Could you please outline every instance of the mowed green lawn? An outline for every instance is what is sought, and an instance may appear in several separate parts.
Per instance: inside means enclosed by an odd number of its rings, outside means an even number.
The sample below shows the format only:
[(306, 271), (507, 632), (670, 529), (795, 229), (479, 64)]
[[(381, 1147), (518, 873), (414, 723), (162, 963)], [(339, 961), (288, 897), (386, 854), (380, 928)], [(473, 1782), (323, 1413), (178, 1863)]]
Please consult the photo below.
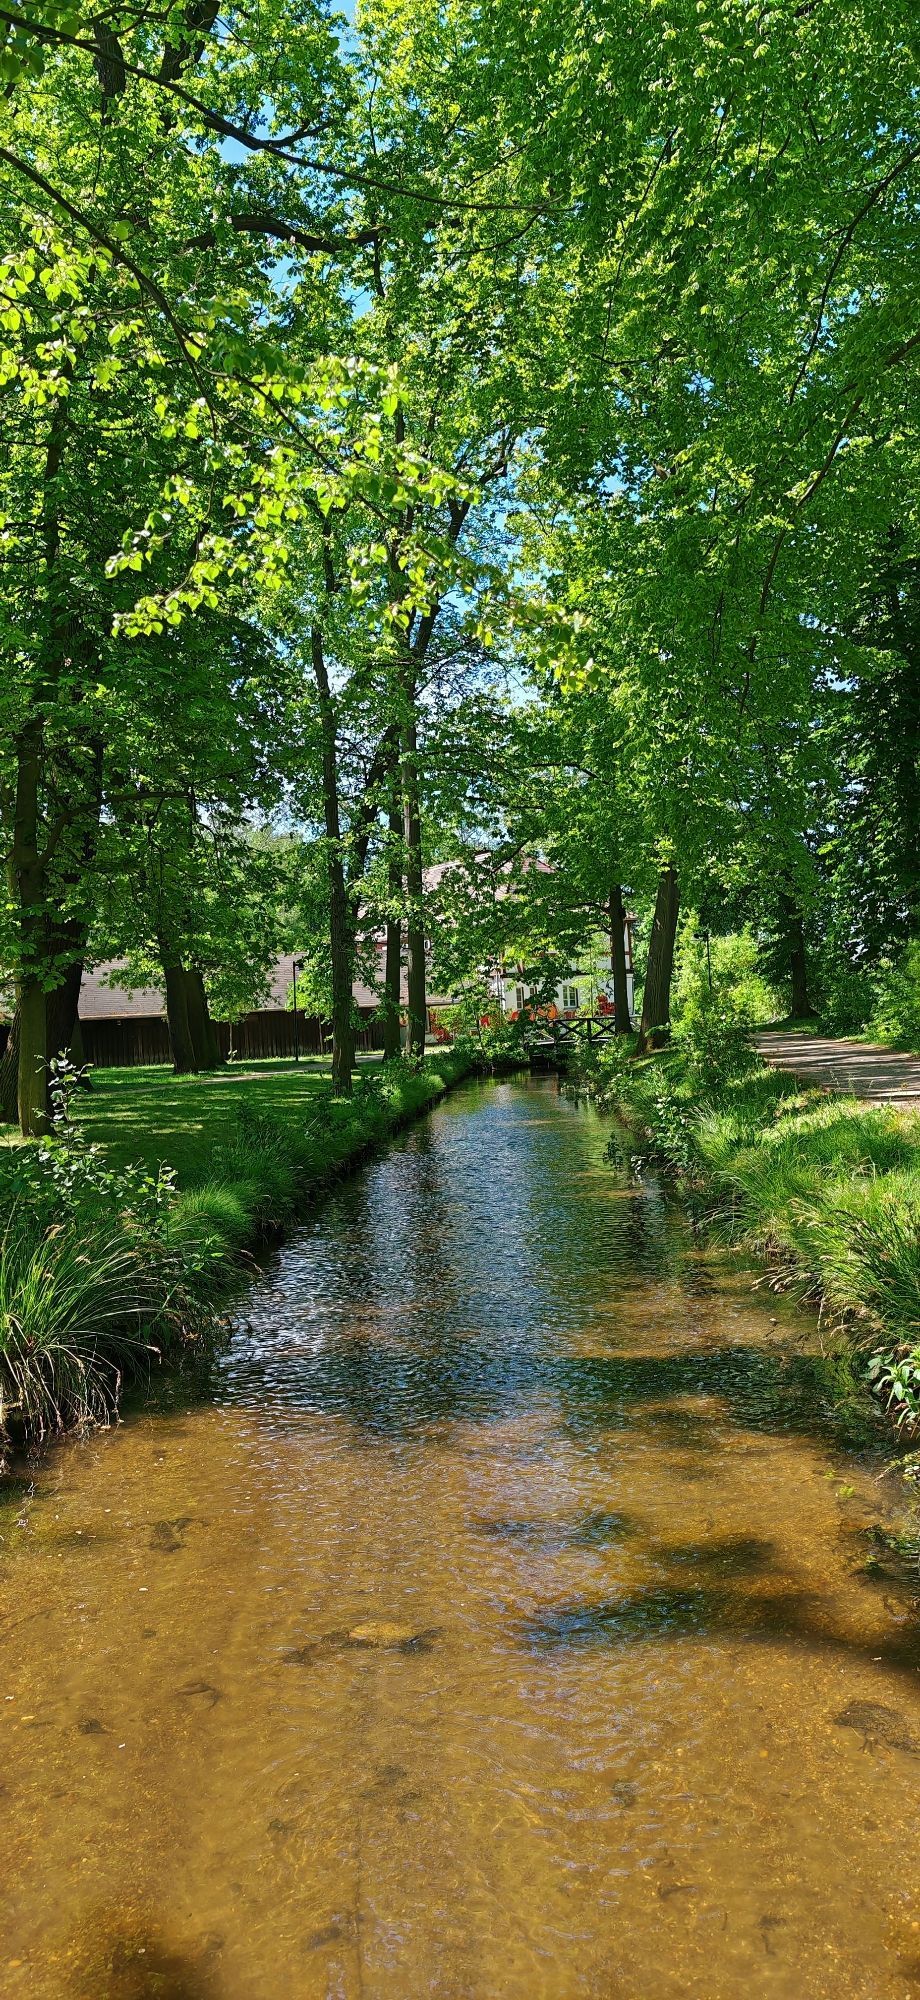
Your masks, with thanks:
[(103, 1145), (113, 1161), (145, 1161), (153, 1167), (164, 1161), (176, 1170), (179, 1187), (191, 1188), (220, 1175), (220, 1151), (237, 1137), (239, 1107), (245, 1102), (254, 1111), (293, 1131), (302, 1129), (304, 1105), (320, 1083), (329, 1079), (329, 1064), (313, 1056), (296, 1064), (290, 1059), (228, 1066), (214, 1074), (178, 1077), (165, 1065), (94, 1070), (92, 1093), (79, 1093), (75, 1109), (90, 1137)]

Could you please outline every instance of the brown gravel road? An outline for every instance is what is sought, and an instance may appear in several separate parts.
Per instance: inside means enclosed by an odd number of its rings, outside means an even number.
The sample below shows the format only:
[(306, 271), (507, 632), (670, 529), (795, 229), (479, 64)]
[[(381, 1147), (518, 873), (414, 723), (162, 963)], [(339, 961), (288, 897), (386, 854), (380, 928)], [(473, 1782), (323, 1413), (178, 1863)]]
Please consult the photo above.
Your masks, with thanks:
[(882, 1103), (920, 1106), (920, 1057), (894, 1052), (886, 1048), (843, 1039), (831, 1039), (808, 1033), (760, 1032), (755, 1038), (758, 1049), (768, 1063), (834, 1090)]

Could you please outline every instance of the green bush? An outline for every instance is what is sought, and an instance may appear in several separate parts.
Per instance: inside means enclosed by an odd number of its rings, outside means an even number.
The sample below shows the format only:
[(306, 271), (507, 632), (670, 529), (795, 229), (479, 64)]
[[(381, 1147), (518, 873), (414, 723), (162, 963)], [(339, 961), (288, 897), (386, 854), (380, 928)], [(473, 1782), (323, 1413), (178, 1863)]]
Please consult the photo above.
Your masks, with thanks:
[(653, 1156), (660, 1164), (690, 1183), (694, 1179), (697, 1160), (693, 1120), (684, 1096), (672, 1071), (657, 1069), (647, 1078), (643, 1094), (645, 1125), (652, 1142)]
[(58, 1118), (56, 1136), (37, 1145), (5, 1148), (0, 1175), (0, 1452), (11, 1432), (35, 1439), (84, 1423), (106, 1421), (116, 1406), (124, 1382), (155, 1354), (177, 1350), (202, 1337), (212, 1319), (195, 1281), (201, 1253), (190, 1232), (178, 1240), (172, 1230), (176, 1200), (171, 1174), (141, 1166), (109, 1167), (101, 1147), (85, 1145), (66, 1119)]
[(634, 1033), (590, 1042), (582, 1037), (573, 1053), (568, 1076), (577, 1089), (586, 1089), (601, 1104), (609, 1107), (616, 1106), (622, 1098), (630, 1099), (635, 1087), (636, 1057), (638, 1038)]
[(848, 963), (839, 949), (833, 953), (826, 949), (818, 957), (814, 972), (818, 996), (818, 1018), (822, 1031), (829, 1034), (846, 1036), (861, 1032), (871, 1017), (877, 996), (874, 982), (866, 970), (857, 968)]
[(98, 1231), (88, 1239), (61, 1225), (38, 1234), (28, 1218), (14, 1211), (0, 1238), (0, 1440), (8, 1435), (11, 1425), (36, 1438), (88, 1421), (105, 1421), (116, 1405), (124, 1377), (134, 1369), (151, 1344), (147, 1327), (164, 1303), (158, 1293), (156, 1265), (124, 1230)]
[(910, 944), (898, 960), (883, 962), (877, 969), (875, 980), (875, 1001), (868, 1023), (869, 1032), (879, 1039), (911, 1050), (920, 1051), (920, 941)]
[(782, 1010), (778, 991), (762, 973), (760, 946), (751, 928), (720, 936), (711, 936), (708, 944), (694, 912), (684, 920), (679, 937), (672, 1002), (673, 1018), (677, 1024), (709, 998), (729, 1005), (753, 1027), (778, 1017)]
[(751, 1044), (752, 1017), (745, 999), (731, 989), (720, 989), (711, 993), (705, 988), (696, 991), (685, 1003), (674, 1038), (692, 1076), (699, 1081), (709, 1096), (721, 1095), (725, 1089), (741, 1081), (759, 1067), (760, 1059)]
[(524, 1022), (499, 1018), (485, 1025), (479, 1024), (459, 1030), (455, 1035), (453, 1049), (461, 1060), (480, 1069), (493, 1070), (522, 1066), (527, 1060)]
[(888, 1410), (899, 1429), (906, 1428), (914, 1432), (920, 1425), (920, 1355), (915, 1352), (899, 1359), (882, 1352), (873, 1356), (867, 1372), (875, 1392)]

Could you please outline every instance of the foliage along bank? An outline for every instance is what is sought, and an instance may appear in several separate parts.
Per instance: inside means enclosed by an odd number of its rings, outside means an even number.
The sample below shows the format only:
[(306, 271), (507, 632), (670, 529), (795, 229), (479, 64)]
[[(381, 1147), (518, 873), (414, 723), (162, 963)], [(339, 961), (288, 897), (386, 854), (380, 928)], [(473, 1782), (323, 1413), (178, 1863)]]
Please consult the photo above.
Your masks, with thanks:
[(909, 1436), (920, 1426), (920, 1117), (811, 1088), (764, 1065), (748, 1044), (743, 1020), (723, 1000), (687, 1026), (671, 1050), (642, 1061), (621, 1045), (596, 1056), (585, 1080), (598, 1101), (616, 1109), (622, 1123), (611, 1153), (629, 1156), (640, 1174), (643, 1160), (666, 1172), (697, 1213), (731, 1242), (771, 1261), (781, 1284), (794, 1284), (830, 1326), (896, 1426)]
[(324, 1084), (309, 1092), (298, 1131), (241, 1104), (231, 1142), (215, 1149), (212, 1175), (200, 1185), (180, 1190), (169, 1165), (111, 1164), (102, 1145), (88, 1143), (70, 1109), (73, 1072), (58, 1071), (54, 1137), (32, 1146), (9, 1146), (0, 1152), (0, 1460), (13, 1444), (33, 1444), (65, 1431), (113, 1419), (125, 1386), (164, 1362), (176, 1366), (212, 1352), (222, 1334), (221, 1303), (239, 1280), (246, 1252), (282, 1234), (333, 1183), (474, 1070), (473, 1055), (463, 1048), (441, 1054), (423, 1069), (398, 1062), (361, 1076), (350, 1099), (336, 1099)]

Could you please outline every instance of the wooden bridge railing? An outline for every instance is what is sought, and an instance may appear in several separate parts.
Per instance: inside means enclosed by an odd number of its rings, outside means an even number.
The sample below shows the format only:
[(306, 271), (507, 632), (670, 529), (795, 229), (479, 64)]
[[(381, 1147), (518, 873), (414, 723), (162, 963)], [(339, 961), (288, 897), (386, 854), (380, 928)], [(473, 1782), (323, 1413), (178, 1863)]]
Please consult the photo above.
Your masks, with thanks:
[(532, 1052), (545, 1051), (551, 1046), (557, 1054), (569, 1053), (579, 1040), (592, 1044), (613, 1037), (617, 1031), (613, 1015), (598, 1015), (571, 1020), (535, 1018), (524, 1026), (523, 1037), (525, 1044)]

